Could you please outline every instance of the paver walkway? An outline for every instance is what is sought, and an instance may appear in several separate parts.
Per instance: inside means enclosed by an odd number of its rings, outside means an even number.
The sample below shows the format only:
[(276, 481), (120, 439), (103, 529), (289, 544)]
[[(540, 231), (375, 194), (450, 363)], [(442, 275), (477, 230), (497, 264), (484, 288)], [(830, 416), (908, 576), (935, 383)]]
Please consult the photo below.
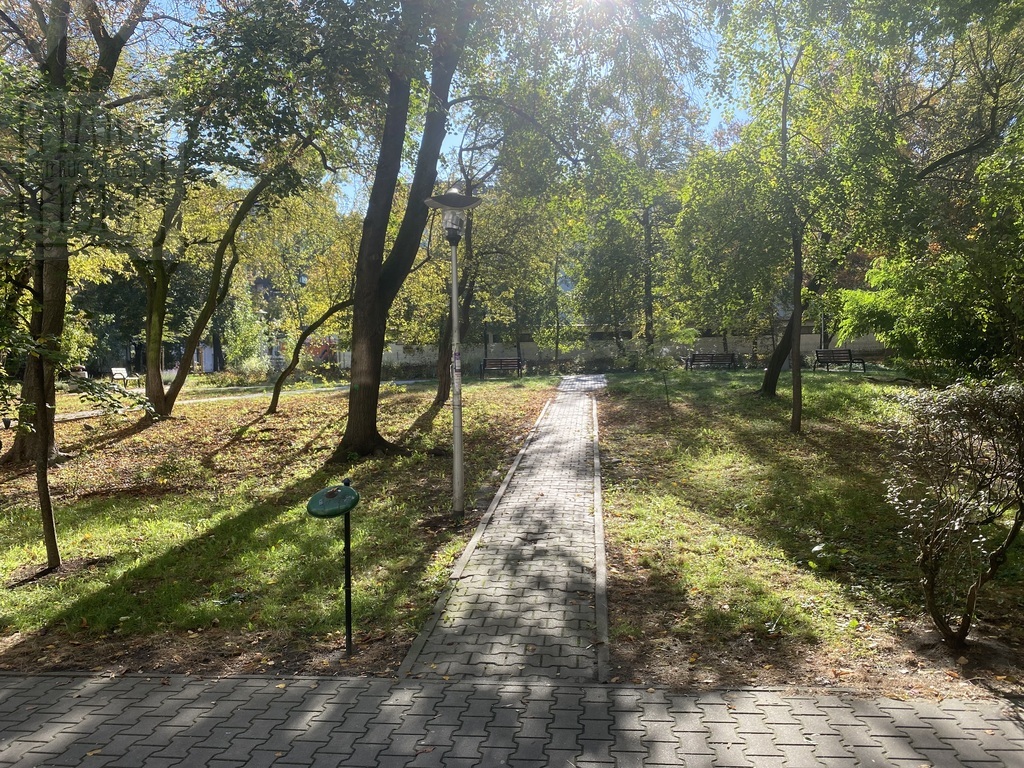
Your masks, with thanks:
[(592, 391), (600, 379), (570, 378), (547, 409), (456, 570), (453, 586), (409, 654), (398, 680), (252, 676), (218, 679), (132, 675), (112, 679), (78, 675), (0, 675), (0, 766), (120, 766), (124, 768), (303, 766), (314, 768), (428, 767), (596, 768), (606, 766), (700, 766), (726, 768), (853, 766), (1024, 768), (1024, 710), (1019, 702), (902, 701), (747, 690), (687, 694), (602, 684), (605, 662), (602, 552)]
[(603, 534), (600, 524), (600, 491), (597, 469), (596, 420), (591, 392), (604, 386), (603, 376), (579, 377), (564, 380), (555, 399), (544, 409), (531, 437), (482, 520), (477, 533), (453, 571), (451, 591), (439, 602), (433, 621), (425, 628), (399, 672), (399, 677), (487, 678), (594, 682), (602, 678), (607, 618), (603, 590)]

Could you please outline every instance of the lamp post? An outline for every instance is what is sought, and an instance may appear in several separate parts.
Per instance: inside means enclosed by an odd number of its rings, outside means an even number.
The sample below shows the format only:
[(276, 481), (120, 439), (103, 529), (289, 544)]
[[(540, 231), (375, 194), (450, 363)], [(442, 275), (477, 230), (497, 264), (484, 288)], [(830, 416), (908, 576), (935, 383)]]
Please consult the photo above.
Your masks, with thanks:
[(459, 324), (457, 247), (466, 227), (467, 211), (478, 206), (483, 200), (462, 194), (454, 187), (444, 194), (429, 198), (424, 201), (428, 207), (442, 211), (442, 223), (446, 238), (451, 247), (451, 307), (452, 329), (452, 395), (453, 417), (453, 518), (461, 520), (465, 511), (462, 424), (461, 381), (462, 374)]

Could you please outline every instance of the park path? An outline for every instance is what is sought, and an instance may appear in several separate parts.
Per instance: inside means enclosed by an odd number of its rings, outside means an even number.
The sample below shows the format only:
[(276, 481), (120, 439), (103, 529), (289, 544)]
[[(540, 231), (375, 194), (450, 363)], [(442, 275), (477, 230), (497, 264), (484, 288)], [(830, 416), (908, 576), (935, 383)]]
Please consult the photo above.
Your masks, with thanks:
[(906, 768), (1024, 768), (1024, 704), (1011, 700), (957, 701), (865, 699), (838, 692), (826, 695), (777, 690), (730, 690), (690, 693), (603, 683), (607, 664), (601, 512), (593, 391), (604, 383), (597, 377), (568, 377), (542, 415), (453, 574), (452, 584), (408, 655), (398, 679), (245, 676), (217, 679), (133, 674), (109, 679), (88, 674), (0, 675), (0, 767), (233, 768), (341, 768), (627, 768), (647, 766), (721, 768), (852, 768), (863, 766)]
[(605, 678), (607, 616), (604, 583), (603, 530), (600, 521), (600, 491), (594, 392), (605, 385), (602, 375), (564, 378), (554, 399), (546, 406), (526, 447), (521, 451), (452, 575), (452, 587), (438, 604), (433, 617), (412, 648), (398, 674), (403, 677), (452, 679), (481, 678), (594, 682)]

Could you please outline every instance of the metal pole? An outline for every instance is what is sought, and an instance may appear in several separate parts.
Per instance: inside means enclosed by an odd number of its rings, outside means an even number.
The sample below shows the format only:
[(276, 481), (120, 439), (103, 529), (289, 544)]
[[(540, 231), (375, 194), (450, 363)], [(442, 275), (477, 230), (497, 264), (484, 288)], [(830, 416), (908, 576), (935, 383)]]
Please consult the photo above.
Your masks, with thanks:
[(459, 321), (457, 246), (457, 240), (451, 244), (451, 305), (452, 327), (452, 394), (453, 416), (453, 515), (456, 520), (461, 520), (464, 515), (464, 491), (462, 413), (461, 391), (462, 379)]
[(344, 587), (345, 597), (346, 643), (346, 656), (351, 657), (353, 653), (352, 618), (351, 560), (351, 541), (350, 512), (346, 511), (344, 515), (344, 548), (345, 570), (345, 583)]
[(353, 653), (352, 620), (351, 562), (351, 544), (350, 515), (347, 511), (344, 515), (344, 547), (345, 569), (345, 586), (346, 638), (346, 655), (351, 657)]

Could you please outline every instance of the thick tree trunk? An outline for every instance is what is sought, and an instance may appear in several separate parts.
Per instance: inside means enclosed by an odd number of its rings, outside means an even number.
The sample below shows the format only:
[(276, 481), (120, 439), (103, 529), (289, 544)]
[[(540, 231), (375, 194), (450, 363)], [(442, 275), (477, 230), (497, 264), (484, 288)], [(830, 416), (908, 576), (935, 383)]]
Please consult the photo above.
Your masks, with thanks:
[(790, 356), (794, 325), (796, 321), (797, 312), (791, 314), (785, 331), (780, 338), (778, 343), (769, 359), (759, 394), (768, 397), (773, 397), (777, 395), (778, 380), (786, 361)]
[(33, 282), (36, 304), (30, 321), (33, 338), (48, 351), (51, 359), (45, 360), (32, 354), (28, 357), (21, 395), (24, 404), (19, 419), (26, 424), (35, 424), (37, 420), (29, 415), (30, 408), (41, 409), (43, 418), (41, 425), (32, 431), (18, 430), (10, 450), (4, 457), (4, 461), (16, 464), (27, 464), (42, 456), (48, 460), (58, 454), (54, 438), (55, 372), (52, 357), (59, 355), (66, 305), (69, 254), (67, 245), (54, 245), (45, 249), (40, 266), (35, 271)]
[[(453, 33), (439, 32), (432, 66), (429, 104), (404, 217), (387, 260), (383, 259), (395, 190), (402, 163), (411, 95), (411, 75), (405, 68), (414, 58), (400, 60), (390, 73), (386, 118), (357, 261), (352, 334), (352, 383), (349, 399), (349, 416), (344, 435), (332, 459), (341, 461), (351, 454), (364, 455), (394, 447), (379, 434), (377, 423), (381, 367), (388, 312), (414, 262), (429, 212), (423, 200), (433, 194), (438, 160), (447, 129), (447, 103), (451, 84), (473, 15), (474, 0), (460, 2)], [(418, 41), (423, 21), (423, 8), (417, 3), (406, 3), (403, 14), (403, 40), (398, 43), (399, 55), (409, 55)]]
[(439, 336), (438, 353), (435, 367), (438, 384), (432, 406), (436, 408), (444, 405), (448, 400), (451, 392), (452, 380), (452, 338), (450, 312), (445, 317)]
[(385, 340), (387, 309), (382, 302), (364, 299), (360, 301), (360, 292), (357, 284), (356, 299), (353, 313), (352, 362), (348, 420), (342, 440), (332, 459), (338, 461), (343, 460), (351, 454), (367, 455), (379, 450), (386, 451), (394, 447), (378, 433), (377, 420), (383, 352)]
[[(66, 295), (63, 291), (67, 279), (68, 255), (67, 246), (54, 249), (42, 249), (41, 258), (36, 262), (34, 285), (37, 300), (41, 299), (41, 311), (32, 313), (31, 328), (33, 340), (40, 348), (41, 354), (30, 356), (29, 360), (35, 362), (25, 380), (35, 380), (35, 434), (41, 437), (34, 446), (35, 472), (44, 544), (47, 555), (47, 570), (54, 570), (62, 564), (56, 533), (56, 525), (49, 485), (49, 451), (45, 450), (47, 439), (52, 446), (54, 417), (54, 357), (60, 353), (60, 338), (46, 335), (48, 314), (60, 310), (61, 328)], [(63, 290), (59, 296), (51, 296), (47, 289), (53, 289), (57, 285)], [(49, 263), (58, 263), (56, 272), (47, 269)]]
[[(49, 484), (49, 457), (46, 451), (39, 450), (42, 446), (42, 440), (36, 445), (35, 466), (36, 481), (44, 543), (47, 556), (47, 569), (52, 571), (60, 567), (62, 562), (57, 539), (55, 518)], [(33, 371), (36, 382), (37, 397), (52, 390), (53, 370), (53, 363), (45, 355), (39, 357)], [(42, 396), (36, 401), (35, 428), (37, 434), (53, 433), (53, 411)], [(42, 284), (46, 281), (42, 274), (44, 270), (41, 264), (38, 272), (40, 276), (38, 283)], [(40, 337), (34, 333), (38, 344)], [(50, 388), (45, 382), (50, 379)], [(47, 300), (44, 294), (44, 304)]]
[(145, 343), (146, 365), (145, 387), (146, 395), (158, 416), (165, 417), (170, 415), (170, 408), (166, 402), (162, 374), (162, 360), (163, 336), (170, 279), (172, 272), (162, 260), (155, 260), (148, 268), (146, 273), (147, 299), (147, 310), (145, 330)]

